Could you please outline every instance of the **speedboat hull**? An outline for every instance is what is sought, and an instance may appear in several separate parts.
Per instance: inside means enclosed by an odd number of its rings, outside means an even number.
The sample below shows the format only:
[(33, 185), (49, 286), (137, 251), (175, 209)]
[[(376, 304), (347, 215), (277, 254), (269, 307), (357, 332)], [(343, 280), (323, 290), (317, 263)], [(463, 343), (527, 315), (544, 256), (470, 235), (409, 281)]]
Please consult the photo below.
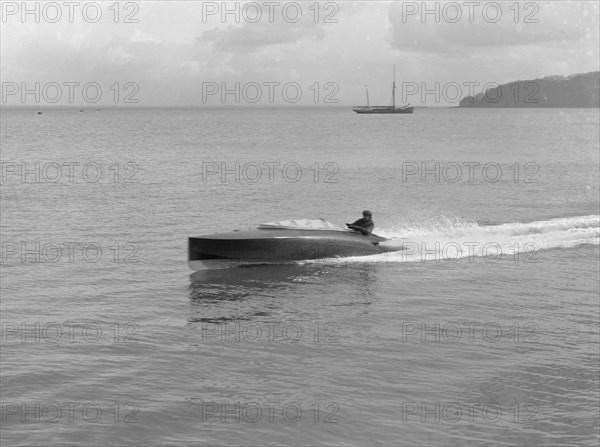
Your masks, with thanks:
[(385, 238), (371, 234), (366, 236), (358, 232), (346, 230), (261, 229), (245, 231), (238, 231), (188, 238), (188, 264), (194, 270), (201, 270), (213, 268), (220, 268), (250, 264), (260, 264), (281, 263), (330, 258), (371, 255), (381, 253), (389, 250), (379, 245)]

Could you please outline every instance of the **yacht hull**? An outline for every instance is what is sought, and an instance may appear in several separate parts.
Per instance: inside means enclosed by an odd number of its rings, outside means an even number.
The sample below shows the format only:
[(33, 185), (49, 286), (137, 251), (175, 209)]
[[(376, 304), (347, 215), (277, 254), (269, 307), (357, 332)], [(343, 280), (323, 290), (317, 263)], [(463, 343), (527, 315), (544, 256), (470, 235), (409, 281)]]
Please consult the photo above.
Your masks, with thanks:
[(356, 113), (361, 114), (402, 114), (413, 113), (413, 106), (409, 106), (400, 108), (388, 107), (354, 107), (353, 109)]

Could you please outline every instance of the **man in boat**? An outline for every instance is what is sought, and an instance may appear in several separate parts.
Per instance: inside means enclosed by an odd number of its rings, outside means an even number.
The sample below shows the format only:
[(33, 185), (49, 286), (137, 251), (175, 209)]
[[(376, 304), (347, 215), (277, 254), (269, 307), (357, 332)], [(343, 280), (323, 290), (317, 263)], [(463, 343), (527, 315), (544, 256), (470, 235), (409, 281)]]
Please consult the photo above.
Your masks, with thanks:
[(346, 224), (348, 228), (360, 231), (363, 235), (367, 235), (373, 232), (374, 227), (374, 223), (372, 219), (372, 213), (368, 210), (364, 210), (362, 214), (363, 214), (363, 218), (358, 220), (351, 224)]

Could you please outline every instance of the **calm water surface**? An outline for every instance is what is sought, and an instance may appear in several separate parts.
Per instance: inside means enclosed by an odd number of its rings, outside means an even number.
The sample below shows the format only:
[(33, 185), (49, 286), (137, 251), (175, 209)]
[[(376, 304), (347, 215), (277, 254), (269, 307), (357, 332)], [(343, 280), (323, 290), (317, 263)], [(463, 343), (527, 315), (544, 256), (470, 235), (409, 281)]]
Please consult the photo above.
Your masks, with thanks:
[[(7, 445), (218, 445), (597, 445), (599, 441), (599, 116), (597, 110), (492, 110), (420, 109), (407, 116), (358, 116), (345, 109), (272, 109), (84, 109), (2, 110), (2, 345), (2, 444)], [(321, 217), (339, 225), (358, 218), (365, 207), (373, 211), (377, 234), (410, 242), (412, 250), (364, 257), (192, 273), (186, 262), (187, 236), (248, 227), (270, 220)], [(32, 173), (22, 176), (23, 163)]]

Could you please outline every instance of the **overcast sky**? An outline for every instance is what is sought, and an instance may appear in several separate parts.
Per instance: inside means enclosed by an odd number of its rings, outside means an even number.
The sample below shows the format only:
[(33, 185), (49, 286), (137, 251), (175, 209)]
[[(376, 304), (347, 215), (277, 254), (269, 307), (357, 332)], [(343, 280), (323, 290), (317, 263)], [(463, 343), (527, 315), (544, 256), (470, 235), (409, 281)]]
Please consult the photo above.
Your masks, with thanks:
[[(436, 82), (440, 83), (438, 105), (449, 105), (445, 99), (468, 95), (470, 82), (477, 93), (486, 84), (600, 70), (598, 1), (566, 2), (427, 2), (430, 13), (422, 16), (422, 2), (250, 2), (228, 2), (227, 8), (234, 12), (223, 16), (222, 2), (121, 2), (117, 9), (112, 2), (79, 2), (71, 8), (63, 2), (27, 2), (33, 12), (23, 16), (22, 2), (2, 2), (1, 59), (2, 105), (35, 105), (36, 94), (21, 95), (24, 86), (35, 91), (35, 82), (40, 82), (40, 105), (69, 104), (70, 88), (74, 104), (113, 104), (147, 106), (228, 105), (294, 105), (364, 105), (366, 83), (372, 103), (390, 103), (393, 67), (396, 63), (397, 101), (436, 106), (434, 93), (421, 100), (422, 89), (435, 90)], [(223, 87), (232, 92), (222, 97)], [(418, 90), (407, 97), (407, 90)]]

